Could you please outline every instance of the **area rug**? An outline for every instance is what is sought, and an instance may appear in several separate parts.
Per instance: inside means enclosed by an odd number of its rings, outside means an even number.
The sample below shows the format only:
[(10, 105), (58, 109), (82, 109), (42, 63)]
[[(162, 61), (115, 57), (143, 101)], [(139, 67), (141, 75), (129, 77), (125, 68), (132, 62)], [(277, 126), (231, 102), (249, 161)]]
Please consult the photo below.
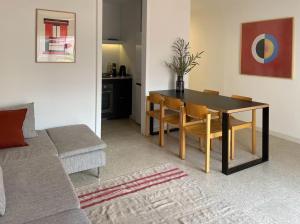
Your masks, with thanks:
[(129, 175), (123, 176), (104, 182), (99, 185), (88, 186), (83, 188), (77, 189), (77, 194), (81, 204), (81, 208), (85, 210), (89, 218), (93, 224), (102, 224), (106, 223), (117, 224), (154, 224), (158, 223), (169, 224), (187, 224), (210, 223), (241, 223), (245, 224), (260, 223), (272, 223), (267, 220), (262, 219), (256, 220), (254, 216), (249, 215), (216, 196), (204, 192), (199, 186), (199, 182), (188, 175), (188, 173), (170, 164), (165, 164), (160, 166), (140, 171)]

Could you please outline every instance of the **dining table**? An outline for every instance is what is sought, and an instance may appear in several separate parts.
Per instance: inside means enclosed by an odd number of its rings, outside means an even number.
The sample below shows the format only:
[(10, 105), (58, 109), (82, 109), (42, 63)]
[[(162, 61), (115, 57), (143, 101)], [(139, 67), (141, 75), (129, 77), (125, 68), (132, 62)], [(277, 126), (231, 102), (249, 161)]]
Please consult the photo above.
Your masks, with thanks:
[[(223, 114), (221, 115), (222, 122), (222, 174), (229, 175), (246, 169), (263, 163), (269, 161), (269, 105), (265, 103), (251, 101), (247, 101), (235, 99), (226, 96), (209, 94), (199, 91), (189, 89), (185, 89), (184, 92), (177, 92), (174, 88), (169, 90), (165, 90), (151, 91), (150, 94), (155, 93), (161, 94), (163, 96), (171, 97), (180, 99), (185, 103), (191, 103), (199, 105), (203, 105), (207, 107), (212, 110), (218, 111)], [(262, 152), (260, 157), (244, 163), (235, 166), (229, 167), (228, 145), (229, 137), (229, 122), (231, 114), (243, 112), (251, 111), (254, 110), (262, 110)], [(150, 134), (153, 135), (155, 134), (154, 129), (154, 125), (153, 118), (150, 118)], [(154, 105), (152, 103), (150, 107), (153, 111)]]

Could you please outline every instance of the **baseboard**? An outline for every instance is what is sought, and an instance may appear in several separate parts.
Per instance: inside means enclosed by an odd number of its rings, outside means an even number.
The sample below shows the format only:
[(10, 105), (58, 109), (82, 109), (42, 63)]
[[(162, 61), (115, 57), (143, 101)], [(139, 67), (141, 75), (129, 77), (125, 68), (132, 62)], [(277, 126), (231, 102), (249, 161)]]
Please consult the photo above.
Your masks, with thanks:
[[(297, 138), (287, 135), (277, 132), (273, 131), (268, 132), (270, 133), (270, 135), (278, 138), (286, 140), (292, 142), (300, 144), (300, 139), (298, 138)], [(262, 128), (257, 128), (257, 132), (258, 131), (262, 132)]]

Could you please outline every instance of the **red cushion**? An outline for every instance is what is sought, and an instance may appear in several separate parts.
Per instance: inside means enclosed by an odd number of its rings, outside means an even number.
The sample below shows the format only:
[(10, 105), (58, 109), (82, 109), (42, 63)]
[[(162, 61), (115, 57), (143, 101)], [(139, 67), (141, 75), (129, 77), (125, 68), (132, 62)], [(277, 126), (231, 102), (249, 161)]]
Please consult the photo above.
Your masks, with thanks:
[(21, 110), (16, 110), (0, 111), (0, 149), (15, 147), (27, 146), (27, 144), (24, 139), (22, 127), (24, 122), (27, 110), (28, 109), (19, 109)]

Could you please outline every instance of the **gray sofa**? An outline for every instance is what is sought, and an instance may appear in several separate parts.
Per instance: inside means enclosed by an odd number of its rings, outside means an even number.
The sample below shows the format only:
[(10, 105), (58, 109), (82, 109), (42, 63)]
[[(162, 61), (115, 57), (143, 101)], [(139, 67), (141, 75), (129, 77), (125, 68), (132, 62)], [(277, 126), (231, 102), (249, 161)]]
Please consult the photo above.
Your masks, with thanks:
[[(80, 209), (80, 205), (69, 177), (67, 173), (72, 173), (105, 165), (105, 154), (102, 149), (105, 148), (105, 144), (93, 134), (85, 125), (70, 126), (47, 130), (39, 131), (31, 138), (25, 139), (29, 146), (18, 148), (0, 149), (0, 165), (3, 171), (3, 178), (6, 203), (4, 216), (0, 216), (0, 224), (21, 224), (25, 223), (32, 224), (86, 224), (90, 223), (84, 211)], [(55, 141), (64, 137), (62, 130), (68, 130), (65, 137), (72, 142), (76, 142), (66, 136), (71, 133), (78, 136), (77, 140), (81, 138), (86, 138), (90, 140), (91, 145), (101, 143), (101, 148), (92, 148), (89, 144), (76, 147), (76, 144), (68, 150), (74, 164), (80, 159), (79, 165), (73, 164), (68, 161), (69, 165), (77, 169), (69, 171), (69, 168), (60, 157), (60, 151), (55, 147), (61, 143)], [(87, 154), (96, 152), (101, 158), (93, 162), (93, 166), (89, 166), (85, 164)], [(55, 138), (51, 139), (48, 132)], [(87, 132), (77, 132), (79, 129)]]

